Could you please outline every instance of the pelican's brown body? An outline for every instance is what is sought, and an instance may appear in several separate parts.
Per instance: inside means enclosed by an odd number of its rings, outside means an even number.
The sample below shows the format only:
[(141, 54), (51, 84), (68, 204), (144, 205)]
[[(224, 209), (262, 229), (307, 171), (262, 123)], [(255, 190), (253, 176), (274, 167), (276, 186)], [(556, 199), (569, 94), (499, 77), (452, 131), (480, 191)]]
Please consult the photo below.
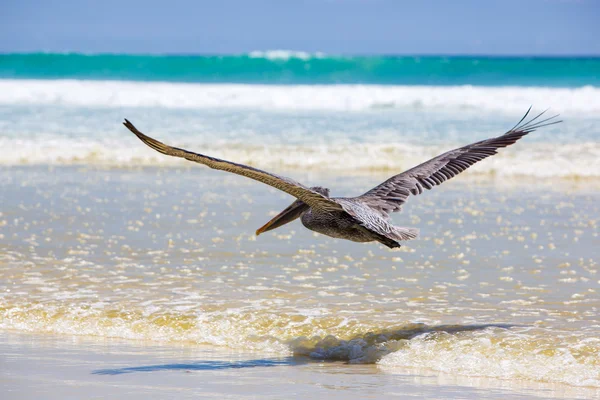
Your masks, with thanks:
[(382, 214), (352, 198), (329, 198), (329, 189), (320, 187), (312, 187), (311, 190), (321, 194), (330, 200), (341, 205), (344, 210), (338, 211), (323, 211), (313, 208), (298, 200), (264, 226), (258, 230), (257, 234), (273, 229), (291, 221), (299, 216), (303, 225), (310, 230), (335, 238), (345, 239), (356, 242), (368, 242), (377, 241), (391, 248), (400, 247), (399, 241), (412, 239), (417, 237), (418, 229), (396, 227), (390, 224), (387, 215)]
[(141, 133), (128, 120), (123, 124), (148, 146), (164, 154), (183, 158), (206, 165), (212, 168), (234, 173), (256, 180), (281, 190), (298, 199), (257, 231), (257, 235), (284, 225), (299, 217), (306, 228), (331, 237), (349, 240), (356, 242), (379, 242), (391, 248), (400, 247), (400, 241), (415, 239), (418, 235), (418, 229), (399, 227), (390, 224), (389, 214), (400, 210), (410, 195), (419, 195), (426, 189), (430, 189), (457, 175), (475, 163), (496, 153), (498, 149), (512, 144), (535, 129), (561, 122), (554, 120), (555, 116), (539, 121), (542, 113), (523, 124), (529, 110), (516, 126), (503, 135), (471, 144), (445, 153), (391, 178), (360, 196), (349, 198), (329, 198), (329, 189), (318, 187), (309, 188), (288, 178), (275, 175), (252, 167), (223, 160), (166, 145)]
[(334, 213), (329, 213), (309, 210), (302, 215), (301, 220), (302, 224), (307, 228), (316, 232), (335, 238), (344, 239), (360, 243), (377, 241), (391, 248), (400, 247), (399, 240), (409, 240), (409, 237), (404, 238), (400, 235), (400, 231), (411, 231), (414, 235), (412, 238), (418, 237), (418, 230), (414, 228), (401, 228), (390, 225), (390, 231), (385, 235), (376, 232), (368, 228), (360, 221), (344, 212)]
[(350, 240), (356, 242), (370, 242), (376, 240), (374, 234), (369, 230), (361, 226), (359, 221), (345, 212), (335, 212), (331, 213), (314, 211), (309, 208), (301, 217), (301, 221), (304, 226), (311, 230), (331, 237)]

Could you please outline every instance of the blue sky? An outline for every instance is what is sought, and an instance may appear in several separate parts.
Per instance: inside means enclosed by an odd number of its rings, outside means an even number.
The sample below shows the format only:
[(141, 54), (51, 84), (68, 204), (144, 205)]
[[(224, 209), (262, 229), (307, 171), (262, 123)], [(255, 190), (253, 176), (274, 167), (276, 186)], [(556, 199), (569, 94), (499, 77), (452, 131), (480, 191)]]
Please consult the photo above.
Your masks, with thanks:
[(2, 0), (0, 4), (0, 52), (21, 52), (44, 51), (52, 52), (169, 53), (242, 53), (254, 50), (283, 49), (343, 54), (478, 54), (501, 55), (600, 55), (600, 0), (412, 0), (224, 0), (202, 1), (107, 0), (101, 1), (67, 0)]

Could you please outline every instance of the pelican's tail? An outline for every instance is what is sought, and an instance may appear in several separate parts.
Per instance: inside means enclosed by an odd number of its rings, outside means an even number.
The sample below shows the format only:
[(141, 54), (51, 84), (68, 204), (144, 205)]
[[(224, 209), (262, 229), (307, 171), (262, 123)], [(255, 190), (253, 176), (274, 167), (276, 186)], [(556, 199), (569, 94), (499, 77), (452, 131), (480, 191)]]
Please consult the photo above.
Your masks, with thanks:
[(400, 227), (394, 226), (394, 230), (393, 234), (395, 239), (400, 241), (404, 241), (416, 239), (419, 235), (419, 229), (415, 228)]
[(374, 239), (378, 241), (386, 246), (390, 248), (396, 248), (401, 247), (399, 242), (409, 240), (415, 239), (418, 237), (419, 231), (417, 228), (413, 228), (397, 227), (394, 226), (392, 231), (385, 235), (379, 234), (372, 232), (374, 235)]

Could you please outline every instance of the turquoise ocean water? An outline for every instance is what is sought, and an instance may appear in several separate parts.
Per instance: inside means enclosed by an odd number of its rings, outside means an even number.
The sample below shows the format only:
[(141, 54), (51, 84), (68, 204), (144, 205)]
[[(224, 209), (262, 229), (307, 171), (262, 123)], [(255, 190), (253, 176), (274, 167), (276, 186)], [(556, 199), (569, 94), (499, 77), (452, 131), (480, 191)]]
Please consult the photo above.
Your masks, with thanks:
[(367, 84), (390, 85), (464, 85), (495, 86), (514, 85), (562, 87), (574, 87), (587, 85), (600, 86), (600, 58), (525, 58), (513, 57), (507, 58), (489, 57), (333, 56), (295, 52), (271, 51), (237, 55), (211, 56), (185, 55), (160, 56), (142, 55), (100, 55), (39, 53), (31, 54), (0, 54), (0, 78), (121, 80), (144, 81), (269, 84)]

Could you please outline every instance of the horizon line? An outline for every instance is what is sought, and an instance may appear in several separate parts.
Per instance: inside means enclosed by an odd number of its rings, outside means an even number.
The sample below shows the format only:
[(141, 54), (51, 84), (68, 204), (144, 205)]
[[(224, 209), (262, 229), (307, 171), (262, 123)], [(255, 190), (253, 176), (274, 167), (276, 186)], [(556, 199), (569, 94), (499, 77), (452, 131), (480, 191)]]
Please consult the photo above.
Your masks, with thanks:
[(282, 54), (281, 59), (285, 58), (332, 58), (336, 57), (345, 58), (393, 57), (432, 58), (440, 58), (444, 57), (453, 58), (546, 58), (578, 58), (582, 59), (587, 58), (591, 59), (600, 58), (600, 54), (527, 54), (511, 53), (501, 54), (477, 53), (380, 53), (328, 53), (320, 51), (311, 52), (302, 50), (276, 49), (270, 49), (268, 50), (254, 50), (246, 52), (151, 52), (110, 52), (62, 51), (47, 51), (43, 50), (23, 51), (6, 51), (0, 50), (0, 55), (37, 55), (41, 54), (54, 55), (111, 56), (137, 56), (160, 57), (185, 57), (254, 56), (254, 58), (269, 58), (269, 53), (281, 52), (282, 53), (289, 53), (287, 57)]

